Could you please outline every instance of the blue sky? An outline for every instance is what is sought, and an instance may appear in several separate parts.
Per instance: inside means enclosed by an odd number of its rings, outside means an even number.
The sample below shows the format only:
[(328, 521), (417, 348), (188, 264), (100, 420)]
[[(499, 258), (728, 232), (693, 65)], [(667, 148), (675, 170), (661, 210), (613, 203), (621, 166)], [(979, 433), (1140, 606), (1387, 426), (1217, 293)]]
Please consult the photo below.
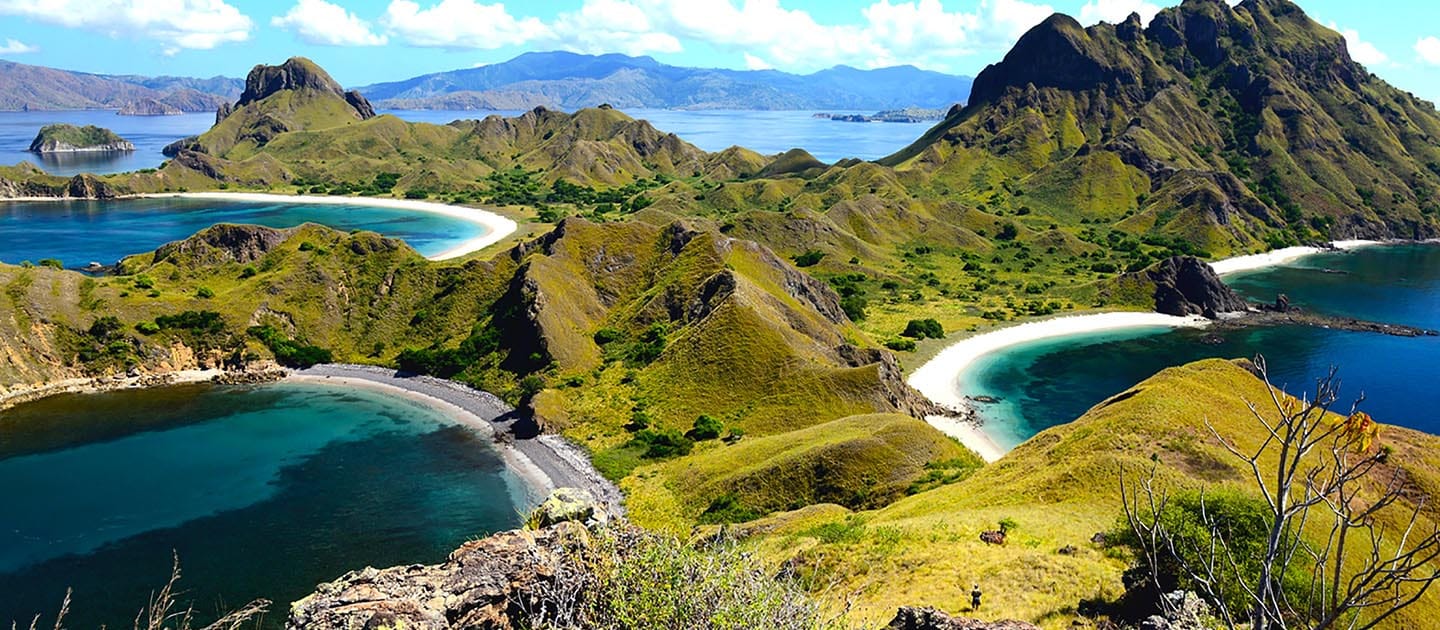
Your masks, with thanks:
[[(1069, 13), (1084, 23), (1121, 19), (1134, 9), (1149, 18), (1163, 3), (1143, 0), (255, 0), (0, 0), (0, 59), (101, 73), (243, 76), (254, 63), (274, 63), (296, 54), (311, 57), (348, 87), (500, 61), (526, 51), (562, 49), (593, 53), (647, 54), (667, 63), (707, 67), (764, 68), (808, 72), (842, 63), (858, 67), (908, 64), (970, 76), (1000, 57), (1022, 32), (1054, 11)], [(1440, 101), (1440, 6), (1429, 0), (1358, 2), (1351, 0), (1301, 0), (1300, 5), (1315, 19), (1347, 34), (1352, 55), (1380, 76), (1423, 97)]]

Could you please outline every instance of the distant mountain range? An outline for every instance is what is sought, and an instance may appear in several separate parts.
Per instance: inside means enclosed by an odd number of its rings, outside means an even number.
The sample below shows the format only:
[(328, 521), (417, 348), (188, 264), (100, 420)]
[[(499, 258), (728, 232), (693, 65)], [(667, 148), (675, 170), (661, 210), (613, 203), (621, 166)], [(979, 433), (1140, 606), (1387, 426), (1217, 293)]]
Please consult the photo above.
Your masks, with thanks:
[(972, 79), (904, 66), (867, 70), (840, 66), (806, 75), (769, 70), (736, 70), (689, 68), (663, 64), (650, 57), (633, 57), (619, 54), (587, 55), (564, 52), (526, 53), (508, 61), (480, 67), (422, 75), (406, 80), (357, 88), (380, 108), (409, 109), (527, 109), (539, 106), (571, 110), (608, 104), (618, 108), (742, 109), (782, 110), (793, 109), (846, 109), (875, 110), (917, 107), (944, 109), (967, 100)]
[(207, 79), (179, 77), (145, 77), (130, 75), (104, 75), (78, 72), (0, 61), (0, 111), (88, 109), (125, 109), (129, 113), (214, 112), (221, 104), (233, 101), (244, 88), (243, 80), (217, 76)]

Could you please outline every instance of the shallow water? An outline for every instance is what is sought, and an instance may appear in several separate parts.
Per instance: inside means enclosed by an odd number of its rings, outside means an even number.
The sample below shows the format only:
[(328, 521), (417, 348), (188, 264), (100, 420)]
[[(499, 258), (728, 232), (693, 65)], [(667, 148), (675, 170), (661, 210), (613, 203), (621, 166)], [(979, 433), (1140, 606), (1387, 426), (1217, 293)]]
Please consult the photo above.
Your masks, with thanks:
[[(1440, 337), (1408, 338), (1298, 326), (1281, 326), (1224, 332), (1221, 345), (1202, 344), (1203, 330), (1133, 329), (1037, 341), (983, 357), (958, 382), (962, 393), (1002, 398), (1001, 403), (980, 405), (987, 431), (1006, 449), (1049, 427), (1073, 420), (1095, 404), (1168, 367), (1210, 357), (1240, 358), (1263, 354), (1269, 363), (1272, 381), (1296, 393), (1307, 389), (1332, 366), (1339, 366), (1344, 400), (1362, 393), (1368, 398), (1362, 407), (1382, 421), (1440, 434)], [(1295, 304), (1318, 312), (1440, 329), (1440, 245), (1405, 245), (1317, 255), (1280, 267), (1226, 278), (1235, 289), (1255, 301), (1271, 301), (1281, 291)]]
[(439, 561), (463, 541), (517, 525), (526, 492), (485, 437), (453, 423), (442, 412), (410, 400), (376, 392), (305, 383), (280, 383), (247, 387), (190, 386), (50, 398), (0, 413), (0, 546), (0, 620), (27, 619), (36, 612), (55, 613), (67, 587), (74, 587), (72, 627), (127, 627), (135, 611), (168, 575), (172, 549), (182, 562), (186, 595), (204, 615), (264, 596), (279, 603), (270, 622), (282, 622), (287, 603), (353, 568)]
[(204, 199), (152, 198), (145, 199), (0, 202), (0, 262), (12, 264), (54, 257), (70, 268), (81, 268), (92, 262), (111, 264), (126, 256), (151, 251), (167, 242), (183, 239), (217, 223), (255, 224), (284, 229), (311, 221), (342, 230), (369, 230), (404, 240), (423, 255), (436, 255), (484, 233), (486, 229), (477, 224), (434, 213), (351, 204), (339, 205), (272, 202), (233, 202)]

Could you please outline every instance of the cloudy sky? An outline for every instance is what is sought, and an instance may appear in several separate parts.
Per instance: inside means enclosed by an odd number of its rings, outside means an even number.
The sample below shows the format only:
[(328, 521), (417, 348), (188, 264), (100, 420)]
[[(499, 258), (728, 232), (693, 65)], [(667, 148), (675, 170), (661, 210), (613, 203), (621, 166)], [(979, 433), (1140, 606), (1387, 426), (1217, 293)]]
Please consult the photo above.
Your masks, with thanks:
[[(352, 86), (501, 61), (526, 51), (549, 50), (650, 55), (666, 63), (704, 67), (765, 68), (807, 73), (841, 63), (862, 68), (906, 64), (970, 76), (997, 59), (1024, 31), (1057, 10), (1085, 22), (1117, 21), (1135, 10), (1147, 19), (1160, 7), (1148, 0), (403, 0), (0, 0), (0, 58), (69, 69), (108, 73), (242, 76), (254, 63), (274, 63), (296, 54), (317, 60), (343, 83)], [(1352, 55), (1384, 78), (1423, 97), (1440, 101), (1440, 7), (1431, 0), (1388, 0), (1383, 4), (1345, 0), (1300, 0), (1310, 16), (1347, 34)]]

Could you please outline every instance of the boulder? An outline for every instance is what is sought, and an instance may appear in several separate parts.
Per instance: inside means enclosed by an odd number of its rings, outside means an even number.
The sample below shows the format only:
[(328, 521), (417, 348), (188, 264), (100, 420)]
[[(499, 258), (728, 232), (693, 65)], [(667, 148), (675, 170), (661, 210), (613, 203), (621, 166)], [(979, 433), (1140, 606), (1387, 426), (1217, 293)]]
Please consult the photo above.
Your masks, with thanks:
[(1221, 280), (1210, 265), (1192, 256), (1177, 256), (1164, 260), (1144, 272), (1145, 278), (1154, 284), (1154, 309), (1158, 312), (1178, 316), (1201, 315), (1214, 319), (1219, 313), (1248, 311), (1248, 303), (1225, 284)]
[(890, 630), (1039, 630), (1038, 626), (1027, 622), (1012, 620), (984, 621), (969, 618), (953, 617), (946, 613), (930, 607), (907, 607), (900, 607), (896, 615), (886, 628)]
[(565, 522), (575, 522), (585, 525), (588, 529), (608, 524), (608, 514), (590, 492), (582, 489), (565, 487), (556, 489), (534, 512), (533, 520), (540, 527), (549, 527)]

